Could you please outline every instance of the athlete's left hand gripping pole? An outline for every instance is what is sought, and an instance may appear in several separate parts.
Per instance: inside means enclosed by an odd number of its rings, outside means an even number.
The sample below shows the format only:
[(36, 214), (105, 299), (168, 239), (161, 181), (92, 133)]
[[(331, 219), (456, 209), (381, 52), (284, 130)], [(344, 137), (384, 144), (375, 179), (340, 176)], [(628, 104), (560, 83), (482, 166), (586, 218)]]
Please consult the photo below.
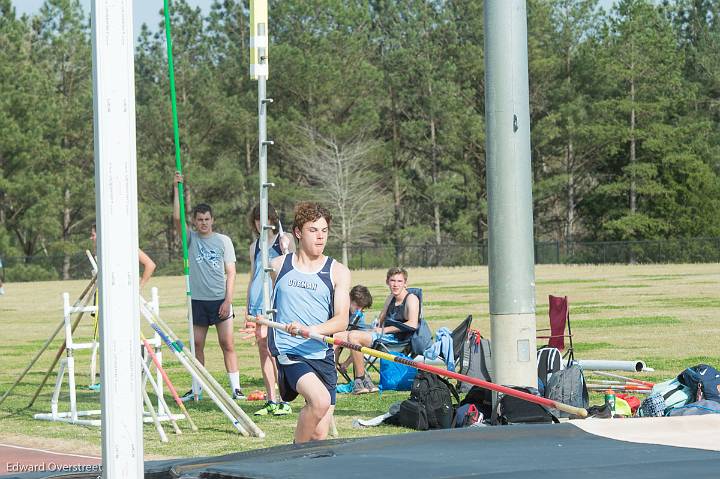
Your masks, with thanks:
[[(182, 175), (182, 171), (181, 150), (179, 132), (179, 125), (177, 108), (173, 58), (172, 49), (172, 41), (169, 5), (168, 0), (163, 0), (166, 41), (170, 89), (173, 123), (173, 131), (175, 151), (176, 171)], [(186, 289), (187, 312), (190, 351), (195, 358), (195, 347), (192, 308), (191, 293), (189, 277), (189, 267), (187, 233), (186, 217), (184, 195), (184, 184), (182, 181), (178, 183), (178, 195), (180, 214), (181, 235), (183, 255), (183, 270)], [(197, 402), (199, 395), (199, 384), (193, 379), (192, 385), (193, 395)]]

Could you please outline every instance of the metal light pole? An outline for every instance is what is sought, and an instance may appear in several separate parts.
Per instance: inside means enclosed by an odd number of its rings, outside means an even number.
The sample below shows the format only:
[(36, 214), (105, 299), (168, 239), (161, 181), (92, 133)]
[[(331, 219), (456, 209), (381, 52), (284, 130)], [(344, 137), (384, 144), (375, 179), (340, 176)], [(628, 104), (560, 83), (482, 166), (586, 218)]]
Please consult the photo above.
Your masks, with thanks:
[(91, 9), (93, 68), (95, 184), (98, 240), (99, 274), (100, 335), (102, 355), (101, 382), (103, 478), (143, 478), (143, 461), (141, 375), (138, 353), (140, 346), (139, 337), (138, 224), (135, 120), (133, 15), (131, 0), (93, 0)]
[(535, 354), (536, 342), (535, 294), (531, 169), (530, 158), (530, 131), (526, 1), (522, 0), (485, 0), (485, 64), (486, 136), (488, 205), (490, 313), (495, 382), (501, 384), (537, 387), (537, 378)]

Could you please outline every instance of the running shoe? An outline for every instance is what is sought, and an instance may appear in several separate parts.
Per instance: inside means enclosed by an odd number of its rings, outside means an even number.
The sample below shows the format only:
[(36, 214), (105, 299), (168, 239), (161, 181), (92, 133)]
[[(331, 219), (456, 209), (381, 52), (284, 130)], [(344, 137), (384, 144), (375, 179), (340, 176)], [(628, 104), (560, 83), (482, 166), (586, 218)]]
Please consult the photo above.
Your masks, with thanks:
[(380, 391), (379, 390), (379, 389), (372, 381), (369, 375), (366, 374), (363, 380), (364, 385), (368, 392), (372, 393)]
[(355, 378), (353, 385), (353, 387), (352, 394), (356, 395), (368, 393), (369, 391), (367, 387), (365, 385), (364, 378)]
[[(192, 401), (194, 398), (193, 390), (191, 388), (190, 390), (180, 397), (181, 401), (185, 402)], [(198, 400), (202, 399), (202, 390), (201, 390), (198, 395)]]
[(279, 406), (280, 405), (271, 401), (267, 401), (263, 408), (260, 409), (253, 414), (256, 416), (265, 416), (274, 413), (275, 413)]
[(243, 389), (237, 388), (233, 391), (232, 396), (232, 398), (235, 400), (245, 400), (246, 398), (242, 390)]
[(273, 415), (278, 416), (282, 416), (292, 414), (292, 410), (290, 405), (286, 402), (282, 402), (278, 404), (276, 404), (276, 409), (273, 411)]

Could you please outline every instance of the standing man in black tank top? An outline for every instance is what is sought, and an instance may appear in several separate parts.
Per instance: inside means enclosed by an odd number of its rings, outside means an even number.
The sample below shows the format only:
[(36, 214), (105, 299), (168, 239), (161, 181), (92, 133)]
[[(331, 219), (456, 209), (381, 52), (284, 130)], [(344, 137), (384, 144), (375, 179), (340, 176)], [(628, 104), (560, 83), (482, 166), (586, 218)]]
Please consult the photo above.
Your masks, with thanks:
[[(389, 269), (386, 276), (386, 283), (389, 287), (390, 293), (380, 314), (378, 327), (372, 330), (358, 330), (349, 332), (349, 341), (369, 347), (378, 339), (382, 339), (383, 343), (390, 344), (402, 342), (408, 339), (412, 333), (408, 332), (401, 332), (399, 328), (392, 326), (385, 326), (385, 319), (392, 319), (416, 330), (419, 324), (420, 301), (418, 297), (407, 290), (407, 271), (403, 268), (395, 267)], [(360, 394), (378, 391), (377, 387), (373, 384), (364, 367), (364, 358), (362, 352), (352, 351), (353, 367), (354, 373), (353, 394)]]

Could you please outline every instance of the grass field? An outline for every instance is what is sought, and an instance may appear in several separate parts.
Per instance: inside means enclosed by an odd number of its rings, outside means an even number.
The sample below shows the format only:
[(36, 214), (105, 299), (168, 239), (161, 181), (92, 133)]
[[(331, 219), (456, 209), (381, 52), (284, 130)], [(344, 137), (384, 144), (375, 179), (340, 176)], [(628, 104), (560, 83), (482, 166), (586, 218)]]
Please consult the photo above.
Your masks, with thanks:
[[(652, 380), (669, 379), (685, 367), (704, 362), (720, 366), (720, 294), (720, 269), (717, 264), (692, 265), (578, 266), (538, 266), (536, 270), (538, 327), (547, 327), (547, 294), (569, 295), (577, 358), (585, 359), (641, 359), (657, 371), (638, 376)], [(0, 394), (7, 390), (62, 319), (61, 292), (68, 291), (73, 301), (86, 285), (85, 281), (7, 284), (5, 296), (0, 296), (0, 365)], [(259, 418), (255, 421), (266, 433), (266, 439), (244, 438), (238, 435), (210, 400), (189, 404), (189, 410), (200, 431), (192, 434), (180, 421), (184, 434), (176, 437), (168, 426), (169, 443), (161, 444), (152, 425), (145, 425), (145, 451), (148, 458), (213, 455), (291, 443), (297, 415)], [(55, 373), (32, 408), (26, 406), (62, 340), (58, 337), (32, 370), (0, 408), (0, 441), (44, 447), (61, 446), (86, 453), (100, 453), (100, 429), (32, 420), (33, 413), (48, 412)], [(488, 273), (486, 267), (411, 269), (410, 284), (424, 289), (426, 317), (434, 330), (443, 326), (453, 327), (471, 313), (475, 319), (473, 325), (489, 337), (488, 300)], [(391, 403), (405, 398), (408, 393), (385, 393), (359, 396), (339, 395), (336, 418), (340, 437), (355, 437), (403, 432), (398, 428), (384, 426), (359, 430), (351, 427), (354, 417), (370, 418), (385, 412)], [(178, 332), (184, 333), (184, 283), (181, 277), (153, 278), (149, 286), (157, 286), (160, 291), (162, 317)], [(262, 388), (256, 348), (236, 336), (236, 344), (241, 372), (241, 383), (246, 391)], [(376, 301), (370, 316), (376, 315), (385, 298), (384, 271), (368, 270), (353, 272), (353, 284), (363, 283), (370, 288)], [(207, 365), (222, 384), (227, 384), (217, 340), (211, 329), (206, 351)], [(165, 354), (167, 370), (179, 390), (185, 391), (190, 384), (189, 376), (169, 354)], [(80, 387), (78, 391), (79, 409), (99, 409), (99, 394)], [(88, 355), (77, 354), (78, 385), (87, 385)], [(236, 283), (236, 310), (241, 312), (247, 279), (243, 274)], [(92, 320), (84, 319), (76, 333), (76, 342), (92, 336)], [(250, 415), (261, 406), (261, 402), (248, 402), (242, 406)], [(67, 409), (67, 394), (61, 397), (61, 410)], [(301, 402), (295, 401), (292, 408), (299, 410)]]

